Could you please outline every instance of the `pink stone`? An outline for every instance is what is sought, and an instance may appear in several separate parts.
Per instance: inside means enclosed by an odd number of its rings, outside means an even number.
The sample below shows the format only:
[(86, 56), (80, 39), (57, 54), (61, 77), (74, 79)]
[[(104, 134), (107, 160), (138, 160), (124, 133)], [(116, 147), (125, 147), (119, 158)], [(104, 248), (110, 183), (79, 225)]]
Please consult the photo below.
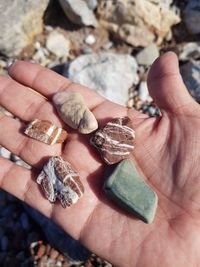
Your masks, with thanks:
[(67, 137), (67, 132), (61, 128), (59, 128), (49, 121), (45, 120), (42, 120), (36, 119), (29, 123), (24, 133), (28, 136), (37, 140), (43, 142), (47, 144), (52, 145), (56, 143), (60, 143), (64, 142)]

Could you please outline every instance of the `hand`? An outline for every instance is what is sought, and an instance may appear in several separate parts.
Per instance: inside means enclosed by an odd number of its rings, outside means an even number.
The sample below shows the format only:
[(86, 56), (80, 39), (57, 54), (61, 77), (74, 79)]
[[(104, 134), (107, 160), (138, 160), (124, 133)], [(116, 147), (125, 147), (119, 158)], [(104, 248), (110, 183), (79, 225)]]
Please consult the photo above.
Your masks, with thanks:
[[(43, 97), (50, 99), (54, 93), (65, 88), (82, 94), (88, 106), (102, 126), (108, 118), (127, 115), (132, 119), (136, 134), (135, 148), (132, 158), (139, 171), (143, 173), (145, 179), (157, 193), (159, 199), (157, 213), (154, 221), (151, 225), (147, 225), (133, 216), (127, 214), (107, 200), (102, 193), (102, 185), (104, 178), (104, 165), (99, 156), (89, 143), (89, 137), (72, 131), (64, 148), (60, 145), (49, 146), (29, 138), (23, 134), (22, 129), (23, 123), (0, 114), (0, 144), (19, 156), (32, 167), (32, 171), (24, 169), (5, 159), (0, 158), (0, 177), (1, 187), (38, 210), (61, 226), (69, 234), (80, 241), (90, 250), (118, 266), (149, 267), (189, 267), (198, 266), (200, 261), (199, 247), (200, 247), (200, 167), (199, 161), (200, 155), (200, 107), (190, 96), (183, 83), (179, 73), (177, 59), (173, 53), (167, 53), (154, 63), (149, 73), (148, 84), (151, 95), (162, 112), (162, 117), (156, 118), (151, 118), (136, 111), (118, 105), (106, 100), (87, 88), (73, 83), (59, 75), (38, 65), (26, 62), (18, 62), (11, 66), (9, 73), (10, 77), (0, 77), (0, 104), (23, 121), (29, 121), (35, 118), (50, 120), (59, 126), (63, 126), (50, 102)], [(35, 180), (47, 158), (52, 155), (60, 155), (76, 167), (80, 174), (85, 187), (85, 193), (78, 203), (64, 210), (59, 203), (52, 204), (45, 199)], [(44, 96), (29, 89), (31, 88)]]

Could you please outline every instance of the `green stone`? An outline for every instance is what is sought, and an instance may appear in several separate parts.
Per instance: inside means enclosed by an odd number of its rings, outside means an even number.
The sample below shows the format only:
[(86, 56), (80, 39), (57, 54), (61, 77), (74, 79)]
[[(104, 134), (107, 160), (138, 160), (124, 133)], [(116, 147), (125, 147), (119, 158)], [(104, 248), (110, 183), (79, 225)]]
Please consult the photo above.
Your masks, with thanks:
[(157, 196), (155, 192), (147, 185), (136, 169), (131, 160), (125, 159), (119, 163), (104, 184), (104, 191), (106, 195), (118, 204), (127, 211), (135, 215), (146, 223), (152, 223), (156, 212), (157, 204)]

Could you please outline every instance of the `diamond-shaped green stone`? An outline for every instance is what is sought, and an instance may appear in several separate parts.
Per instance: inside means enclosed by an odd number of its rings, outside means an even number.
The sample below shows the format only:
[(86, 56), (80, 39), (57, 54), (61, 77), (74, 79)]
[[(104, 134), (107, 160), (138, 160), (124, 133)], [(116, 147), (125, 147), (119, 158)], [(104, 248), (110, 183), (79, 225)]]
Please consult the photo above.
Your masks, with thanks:
[(135, 215), (146, 223), (151, 224), (154, 218), (157, 206), (157, 196), (155, 192), (147, 185), (136, 169), (131, 160), (126, 159), (122, 161), (117, 165), (112, 173), (109, 177), (104, 184), (104, 191), (108, 197), (116, 202), (127, 211)]

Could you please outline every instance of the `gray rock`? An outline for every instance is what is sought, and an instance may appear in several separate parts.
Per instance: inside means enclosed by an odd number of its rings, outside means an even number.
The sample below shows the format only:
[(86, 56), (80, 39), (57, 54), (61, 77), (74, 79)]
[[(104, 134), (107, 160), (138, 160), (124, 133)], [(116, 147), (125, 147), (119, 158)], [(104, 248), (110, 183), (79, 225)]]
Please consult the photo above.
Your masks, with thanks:
[(74, 23), (79, 25), (92, 26), (96, 27), (98, 23), (97, 22), (96, 18), (93, 12), (88, 6), (85, 0), (59, 0), (59, 2), (63, 10), (68, 18)]
[(45, 10), (48, 4), (49, 0), (34, 1), (32, 0), (9, 0), (5, 1), (0, 1), (0, 14), (1, 12), (0, 21), (1, 28), (0, 41), (0, 52), (8, 56), (15, 56), (19, 54), (24, 47), (32, 42), (34, 36), (42, 31), (43, 24), (42, 19)]
[(84, 54), (89, 54), (93, 53), (93, 49), (89, 47), (85, 47), (81, 49), (81, 52)]
[(139, 86), (138, 94), (140, 99), (140, 100), (145, 101), (149, 100), (150, 97), (147, 85), (147, 82), (146, 81), (142, 81)]
[(27, 164), (27, 163), (20, 159), (20, 160), (15, 161), (16, 164), (22, 167), (27, 169), (31, 169), (31, 166)]
[(196, 61), (194, 60), (190, 62), (189, 62), (181, 67), (181, 72), (183, 80), (187, 88), (190, 93), (196, 100), (196, 101), (200, 103), (200, 61)]
[(187, 5), (183, 13), (183, 21), (185, 22), (188, 32), (192, 34), (196, 34), (200, 33), (200, 1), (198, 0), (190, 0)]
[(159, 57), (159, 51), (157, 45), (154, 43), (151, 44), (142, 50), (136, 55), (136, 59), (138, 63), (138, 64), (143, 65), (144, 65), (148, 66), (152, 64), (157, 57)]
[(93, 10), (96, 8), (98, 3), (97, 4), (97, 0), (84, 0), (87, 4), (90, 9)]
[(70, 46), (70, 41), (64, 37), (64, 35), (56, 31), (52, 31), (49, 35), (46, 41), (46, 46), (49, 51), (57, 56), (57, 57), (62, 58), (66, 58), (69, 56)]
[(157, 204), (157, 196), (155, 192), (150, 188), (140, 176), (138, 172), (133, 164), (131, 160), (125, 159), (118, 164), (115, 168), (113, 172), (106, 181), (104, 185), (104, 191), (106, 195), (118, 204), (127, 211), (135, 215), (140, 219), (147, 223), (152, 223), (156, 212)]
[(5, 158), (10, 159), (11, 155), (11, 152), (5, 148), (1, 146), (0, 147), (0, 155)]
[(137, 64), (134, 58), (127, 54), (123, 54), (105, 53), (107, 52), (95, 54), (85, 55), (80, 56), (73, 61), (71, 63), (64, 72), (64, 76), (66, 76), (70, 79), (76, 82), (95, 90), (105, 97), (117, 103), (125, 105), (128, 99), (128, 91), (131, 86), (138, 83), (139, 79), (137, 73)]
[(179, 60), (186, 61), (190, 59), (196, 59), (200, 58), (200, 42), (190, 42), (188, 43), (187, 43), (180, 49), (181, 51), (179, 55)]

